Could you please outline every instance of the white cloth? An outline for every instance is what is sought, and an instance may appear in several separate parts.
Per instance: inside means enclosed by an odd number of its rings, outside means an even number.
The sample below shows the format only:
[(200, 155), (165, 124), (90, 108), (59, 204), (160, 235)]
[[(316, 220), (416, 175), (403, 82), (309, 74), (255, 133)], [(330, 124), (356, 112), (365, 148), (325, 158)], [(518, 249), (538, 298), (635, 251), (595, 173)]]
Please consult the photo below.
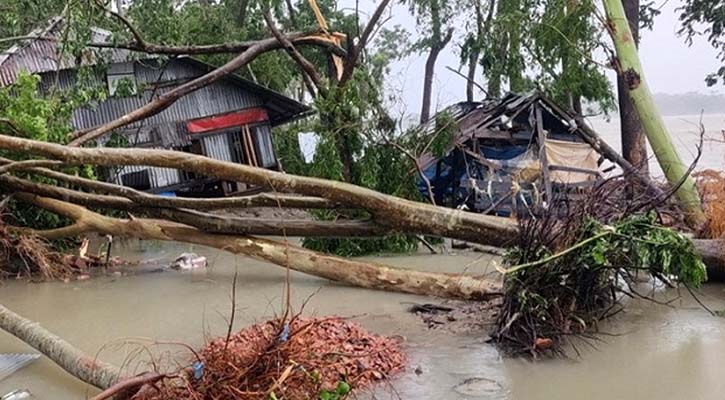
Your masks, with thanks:
[[(598, 172), (598, 154), (589, 144), (573, 142), (545, 139), (545, 150), (547, 159), (549, 166), (557, 166), (570, 167), (587, 170), (594, 172)], [(585, 182), (595, 179), (596, 175), (582, 172), (566, 171), (556, 171), (550, 171), (550, 179), (554, 182), (566, 184)]]

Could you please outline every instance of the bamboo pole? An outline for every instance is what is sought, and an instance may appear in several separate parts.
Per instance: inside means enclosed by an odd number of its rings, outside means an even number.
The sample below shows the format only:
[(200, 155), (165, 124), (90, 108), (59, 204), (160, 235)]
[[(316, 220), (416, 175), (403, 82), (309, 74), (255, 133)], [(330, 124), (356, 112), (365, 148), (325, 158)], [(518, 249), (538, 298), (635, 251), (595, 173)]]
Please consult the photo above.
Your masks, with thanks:
[(675, 194), (689, 224), (695, 227), (701, 226), (706, 220), (695, 185), (694, 180), (688, 176), (688, 168), (681, 160), (678, 154), (654, 101), (646, 81), (637, 50), (621, 0), (603, 0), (604, 7), (607, 15), (607, 28), (614, 43), (618, 58), (615, 63), (617, 71), (624, 80), (635, 108), (639, 116), (646, 135), (658, 161), (663, 170), (668, 181), (672, 186), (683, 182)]

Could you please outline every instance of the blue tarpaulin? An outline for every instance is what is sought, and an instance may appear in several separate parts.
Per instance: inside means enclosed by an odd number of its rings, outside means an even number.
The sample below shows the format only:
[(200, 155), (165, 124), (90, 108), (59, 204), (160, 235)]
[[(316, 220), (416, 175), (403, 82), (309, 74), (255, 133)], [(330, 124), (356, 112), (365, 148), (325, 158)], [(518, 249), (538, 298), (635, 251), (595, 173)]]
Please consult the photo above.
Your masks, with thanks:
[[(486, 168), (471, 159), (465, 160), (462, 152), (458, 149), (454, 149), (444, 157), (432, 164), (422, 172), (430, 181), (437, 204), (442, 204), (444, 198), (455, 196), (454, 190), (459, 187), (458, 182), (469, 180), (468, 170), (478, 175), (476, 178), (484, 177)], [(479, 147), (482, 157), (491, 160), (508, 160), (520, 156), (526, 152), (528, 146), (513, 145), (504, 147), (491, 147), (481, 146)], [(425, 182), (422, 178), (418, 178), (418, 189), (424, 198), (428, 198), (428, 190)], [(468, 195), (462, 191), (457, 194), (464, 198)]]

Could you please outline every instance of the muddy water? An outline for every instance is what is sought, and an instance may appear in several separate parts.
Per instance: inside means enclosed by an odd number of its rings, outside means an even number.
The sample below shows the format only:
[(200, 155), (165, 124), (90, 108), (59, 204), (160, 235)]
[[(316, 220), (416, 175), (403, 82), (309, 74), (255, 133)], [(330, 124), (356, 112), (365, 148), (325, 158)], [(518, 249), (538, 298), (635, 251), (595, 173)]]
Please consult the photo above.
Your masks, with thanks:
[[(357, 316), (356, 320), (368, 329), (384, 334), (402, 336), (411, 359), (408, 371), (386, 387), (379, 388), (375, 398), (430, 399), (681, 399), (721, 399), (725, 386), (719, 371), (725, 364), (724, 320), (710, 317), (685, 299), (673, 309), (647, 305), (634, 305), (605, 329), (624, 335), (607, 337), (597, 351), (584, 349), (581, 360), (548, 362), (535, 364), (503, 359), (485, 342), (483, 333), (456, 334), (426, 329), (418, 319), (405, 311), (411, 302), (431, 302), (429, 298), (344, 287), (321, 279), (293, 273), (294, 303), (299, 305), (313, 293), (305, 309), (308, 314)], [(144, 370), (135, 347), (114, 345), (124, 338), (141, 337), (184, 342), (196, 347), (204, 343), (205, 337), (224, 334), (230, 307), (230, 289), (234, 268), (238, 268), (236, 328), (268, 318), (280, 310), (285, 271), (280, 268), (209, 249), (183, 245), (130, 242), (117, 250), (118, 255), (158, 261), (141, 267), (127, 276), (104, 276), (81, 282), (32, 284), (11, 282), (0, 285), (0, 302), (41, 324), (92, 355), (101, 350), (99, 357), (104, 360)], [(83, 399), (91, 391), (48, 361), (41, 360), (0, 383), (0, 395), (17, 388), (27, 388), (39, 399)], [(401, 257), (384, 257), (384, 262), (427, 270), (484, 274), (493, 270), (490, 258), (481, 254), (433, 255), (421, 254)], [(204, 272), (152, 272), (186, 250), (209, 256), (212, 266)], [(713, 286), (707, 288), (705, 300), (716, 309), (725, 308), (725, 288)], [(0, 352), (32, 351), (16, 339), (0, 333)], [(183, 357), (183, 349), (161, 346), (151, 348), (157, 358)]]

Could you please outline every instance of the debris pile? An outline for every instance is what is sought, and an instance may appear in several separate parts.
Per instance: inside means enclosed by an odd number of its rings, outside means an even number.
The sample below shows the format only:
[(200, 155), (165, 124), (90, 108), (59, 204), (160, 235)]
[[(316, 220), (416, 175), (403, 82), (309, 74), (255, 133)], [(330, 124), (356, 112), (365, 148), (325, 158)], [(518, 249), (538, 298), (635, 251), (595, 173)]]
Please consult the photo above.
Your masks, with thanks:
[(725, 237), (725, 173), (713, 170), (703, 170), (694, 174), (697, 184), (708, 218), (708, 223), (705, 229), (704, 236), (709, 238), (716, 239)]
[(11, 232), (6, 224), (0, 220), (0, 279), (17, 278), (52, 280), (64, 279), (82, 272), (82, 268), (74, 263), (74, 256), (64, 255), (53, 250), (47, 242), (38, 237), (30, 235), (16, 235)]
[(320, 398), (321, 394), (339, 392), (340, 387), (350, 387), (354, 389), (364, 389), (391, 376), (404, 369), (405, 357), (397, 340), (369, 333), (357, 324), (339, 317), (317, 318), (295, 317), (288, 324), (278, 319), (248, 327), (228, 338), (224, 337), (214, 340), (201, 350), (192, 367), (185, 370), (178, 379), (167, 379), (155, 385), (158, 390), (142, 390), (133, 398), (154, 399), (279, 399), (299, 400)]
[(612, 201), (612, 194), (620, 193), (624, 183), (614, 180), (599, 188), (567, 215), (554, 217), (549, 214), (541, 218), (522, 221), (517, 245), (504, 258), (510, 267), (505, 271), (505, 292), (502, 306), (492, 337), (508, 354), (535, 357), (546, 355), (565, 355), (564, 345), (576, 346), (571, 339), (596, 340), (595, 333), (597, 322), (621, 311), (621, 296), (651, 299), (647, 294), (639, 292), (635, 283), (637, 274), (643, 274), (670, 287), (680, 283), (688, 287), (696, 287), (706, 280), (706, 270), (691, 241), (682, 234), (666, 226), (677, 221), (667, 217), (667, 209), (655, 199), (642, 196), (629, 202)]
[(81, 280), (88, 279), (93, 268), (108, 266), (117, 266), (123, 262), (113, 256), (108, 258), (88, 253), (88, 239), (83, 240), (76, 254), (70, 254), (57, 251), (47, 240), (32, 234), (15, 234), (0, 218), (0, 280), (7, 279), (27, 279), (41, 281), (62, 280), (67, 282), (73, 279)]

